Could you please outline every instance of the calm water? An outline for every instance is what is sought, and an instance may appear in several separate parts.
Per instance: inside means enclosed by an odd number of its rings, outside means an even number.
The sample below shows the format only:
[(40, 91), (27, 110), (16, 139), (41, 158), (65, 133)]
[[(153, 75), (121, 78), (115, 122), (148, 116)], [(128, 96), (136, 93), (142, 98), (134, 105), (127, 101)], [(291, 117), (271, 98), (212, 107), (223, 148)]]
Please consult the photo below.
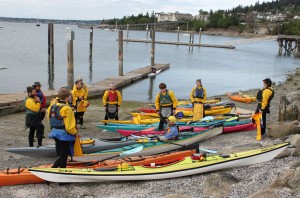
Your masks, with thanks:
[[(285, 74), (293, 70), (300, 65), (300, 60), (290, 56), (277, 56), (278, 47), (275, 41), (264, 42), (244, 45), (238, 45), (236, 49), (199, 48), (195, 46), (193, 51), (188, 51), (188, 46), (156, 45), (155, 63), (171, 63), (171, 68), (161, 73), (153, 79), (146, 79), (123, 89), (124, 100), (141, 101), (153, 101), (158, 90), (159, 83), (165, 82), (168, 88), (175, 91), (177, 98), (187, 98), (197, 79), (201, 78), (209, 96), (240, 90), (262, 87), (262, 79), (269, 77), (276, 82), (285, 80)], [(67, 42), (64, 36), (67, 25), (55, 25), (54, 39), (55, 56), (54, 71), (49, 72), (47, 51), (48, 27), (45, 23), (36, 28), (35, 24), (9, 23), (0, 22), (0, 26), (5, 27), (0, 29), (0, 68), (9, 68), (0, 71), (0, 93), (12, 93), (25, 91), (26, 86), (31, 85), (35, 81), (41, 81), (44, 90), (50, 88), (56, 89), (67, 83)], [(89, 61), (89, 29), (78, 29), (76, 25), (70, 27), (75, 31), (74, 52), (74, 67), (75, 77), (83, 76), (85, 82), (91, 84), (109, 77), (118, 75), (118, 51), (117, 32), (94, 30), (93, 61)], [(151, 48), (150, 44), (136, 43), (124, 43), (124, 73), (150, 64), (150, 54)], [(202, 43), (221, 44), (226, 41), (241, 38), (202, 35)], [(156, 39), (176, 41), (178, 34), (166, 33), (156, 33)], [(131, 31), (128, 38), (138, 38), (143, 39), (147, 36), (145, 32), (135, 32)], [(188, 42), (189, 37), (185, 37), (181, 35), (179, 40)], [(195, 42), (198, 43), (198, 36), (195, 36)], [(126, 30), (123, 37), (126, 38)]]

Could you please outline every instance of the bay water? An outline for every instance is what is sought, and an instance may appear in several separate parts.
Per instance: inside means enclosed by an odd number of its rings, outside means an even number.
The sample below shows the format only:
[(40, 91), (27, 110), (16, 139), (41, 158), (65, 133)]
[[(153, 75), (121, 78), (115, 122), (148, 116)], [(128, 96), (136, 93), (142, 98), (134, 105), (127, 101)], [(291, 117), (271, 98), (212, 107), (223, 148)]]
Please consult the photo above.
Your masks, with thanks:
[[(174, 91), (177, 98), (187, 98), (197, 79), (201, 79), (204, 86), (207, 90), (208, 96), (212, 96), (236, 91), (262, 87), (262, 80), (267, 77), (278, 83), (285, 80), (287, 73), (292, 72), (300, 65), (300, 60), (292, 56), (278, 56), (278, 45), (276, 41), (265, 41), (265, 42), (237, 45), (235, 49), (230, 49), (199, 47), (194, 47), (193, 51), (189, 51), (187, 46), (166, 45), (156, 44), (155, 49), (155, 63), (170, 63), (170, 69), (163, 71), (154, 78), (146, 78), (122, 89), (123, 100), (150, 102), (154, 100), (156, 95), (159, 90), (158, 85), (162, 82), (167, 83), (167, 88)], [(75, 32), (74, 49), (74, 77), (82, 76), (86, 84), (92, 84), (106, 78), (118, 75), (118, 32), (94, 29), (93, 54), (92, 60), (89, 59), (89, 29), (82, 29), (72, 25), (54, 25), (54, 50), (55, 58), (53, 72), (48, 66), (48, 24), (43, 24), (39, 27), (32, 23), (14, 23), (0, 22), (0, 49), (0, 68), (5, 68), (0, 70), (0, 94), (21, 92), (25, 91), (27, 86), (31, 85), (36, 81), (40, 81), (43, 90), (52, 89), (58, 89), (67, 83), (67, 42), (65, 38), (65, 31), (68, 26)], [(124, 42), (124, 73), (149, 65), (151, 61), (151, 44)], [(235, 40), (242, 38), (232, 37), (202, 35), (200, 43), (209, 44), (222, 44), (227, 41)], [(177, 41), (177, 33), (156, 32), (156, 40)], [(146, 39), (146, 31), (129, 31), (129, 38), (136, 39)], [(180, 33), (180, 41), (188, 42), (189, 38)], [(195, 34), (195, 43), (199, 43), (199, 36)], [(124, 31), (124, 39), (128, 32)]]

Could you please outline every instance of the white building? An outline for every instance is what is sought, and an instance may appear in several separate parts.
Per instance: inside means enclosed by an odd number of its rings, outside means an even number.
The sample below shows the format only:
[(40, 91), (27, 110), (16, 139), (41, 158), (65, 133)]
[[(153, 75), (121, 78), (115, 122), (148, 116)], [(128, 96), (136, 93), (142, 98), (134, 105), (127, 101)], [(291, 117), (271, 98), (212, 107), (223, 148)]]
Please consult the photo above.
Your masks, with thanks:
[(194, 17), (190, 14), (186, 13), (187, 14), (183, 13), (176, 12), (174, 13), (166, 13), (162, 12), (161, 13), (157, 13), (156, 12), (157, 22), (176, 22), (178, 21), (187, 19), (188, 20), (192, 20), (193, 18)]

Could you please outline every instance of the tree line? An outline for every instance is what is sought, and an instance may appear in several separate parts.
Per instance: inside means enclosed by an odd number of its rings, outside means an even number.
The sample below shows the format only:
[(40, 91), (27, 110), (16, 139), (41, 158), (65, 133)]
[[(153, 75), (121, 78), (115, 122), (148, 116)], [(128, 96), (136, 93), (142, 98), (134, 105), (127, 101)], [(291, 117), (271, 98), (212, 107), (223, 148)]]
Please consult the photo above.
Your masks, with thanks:
[[(209, 12), (201, 10), (199, 12), (205, 15), (209, 15), (209, 21), (205, 22), (200, 20), (192, 19), (194, 20), (187, 20), (181, 19), (180, 23), (181, 22), (186, 22), (178, 26), (183, 29), (186, 23), (188, 22), (189, 26), (189, 30), (198, 31), (201, 27), (203, 31), (209, 28), (224, 28), (226, 29), (231, 27), (238, 28), (241, 33), (246, 29), (245, 21), (248, 25), (248, 29), (253, 28), (253, 24), (255, 23), (255, 18), (250, 14), (254, 11), (261, 12), (269, 12), (275, 14), (278, 12), (283, 12), (287, 13), (287, 17), (291, 18), (296, 15), (300, 15), (300, 0), (274, 0), (271, 2), (264, 2), (260, 3), (258, 0), (254, 5), (246, 6), (242, 6), (240, 5), (234, 8), (227, 10), (220, 10), (214, 11), (210, 10)], [(113, 25), (117, 23), (121, 25), (132, 24), (150, 23), (154, 23), (156, 19), (154, 11), (150, 14), (147, 12), (145, 15), (141, 13), (136, 16), (125, 17), (125, 16), (121, 19), (117, 19), (103, 20), (101, 24), (106, 24)], [(290, 21), (292, 22), (287, 22), (280, 26), (279, 28), (282, 33), (295, 34), (299, 34), (300, 28), (299, 21)], [(278, 28), (274, 28), (272, 33), (275, 34)]]

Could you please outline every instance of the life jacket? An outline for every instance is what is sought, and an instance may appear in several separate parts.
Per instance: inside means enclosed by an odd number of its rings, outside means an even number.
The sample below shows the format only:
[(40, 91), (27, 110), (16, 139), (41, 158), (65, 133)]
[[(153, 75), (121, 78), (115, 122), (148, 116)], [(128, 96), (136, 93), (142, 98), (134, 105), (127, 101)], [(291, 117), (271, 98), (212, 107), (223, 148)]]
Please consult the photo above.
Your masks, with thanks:
[(170, 98), (169, 92), (170, 91), (166, 90), (166, 94), (164, 96), (161, 92), (160, 95), (160, 103), (161, 105), (165, 104), (169, 104), (172, 103), (171, 96)]
[(28, 108), (26, 106), (26, 102), (28, 99), (33, 100), (34, 100), (34, 99), (30, 97), (26, 97), (24, 100), (24, 105), (26, 110), (25, 125), (27, 127), (34, 127), (41, 124), (40, 112), (34, 112)]
[[(173, 125), (173, 127), (176, 127), (178, 131), (178, 135), (171, 139), (169, 140), (178, 140), (179, 138), (178, 139), (180, 132), (180, 130), (178, 125)], [(171, 129), (170, 127), (168, 128), (167, 128), (165, 133), (170, 133)]]
[(113, 91), (109, 89), (108, 92), (108, 101), (113, 102), (118, 101), (118, 97), (117, 90)]
[(194, 98), (198, 98), (203, 99), (204, 97), (204, 91), (203, 87), (200, 87), (200, 88), (197, 86), (194, 93)]
[(49, 117), (50, 123), (51, 128), (60, 129), (65, 129), (65, 126), (63, 118), (60, 113), (61, 108), (65, 106), (65, 104), (61, 105), (57, 105), (55, 104), (51, 106), (50, 113)]
[(262, 102), (263, 92), (264, 90), (269, 89), (272, 93), (268, 100), (268, 105), (273, 98), (275, 94), (274, 90), (270, 89), (272, 88), (267, 87), (267, 88), (262, 89), (258, 91), (257, 96), (257, 100), (260, 102)]
[(28, 99), (35, 100), (31, 97), (26, 97), (24, 100), (24, 106), (26, 110), (26, 114), (37, 115), (39, 115), (39, 112), (34, 112), (28, 108), (26, 106), (26, 102)]

